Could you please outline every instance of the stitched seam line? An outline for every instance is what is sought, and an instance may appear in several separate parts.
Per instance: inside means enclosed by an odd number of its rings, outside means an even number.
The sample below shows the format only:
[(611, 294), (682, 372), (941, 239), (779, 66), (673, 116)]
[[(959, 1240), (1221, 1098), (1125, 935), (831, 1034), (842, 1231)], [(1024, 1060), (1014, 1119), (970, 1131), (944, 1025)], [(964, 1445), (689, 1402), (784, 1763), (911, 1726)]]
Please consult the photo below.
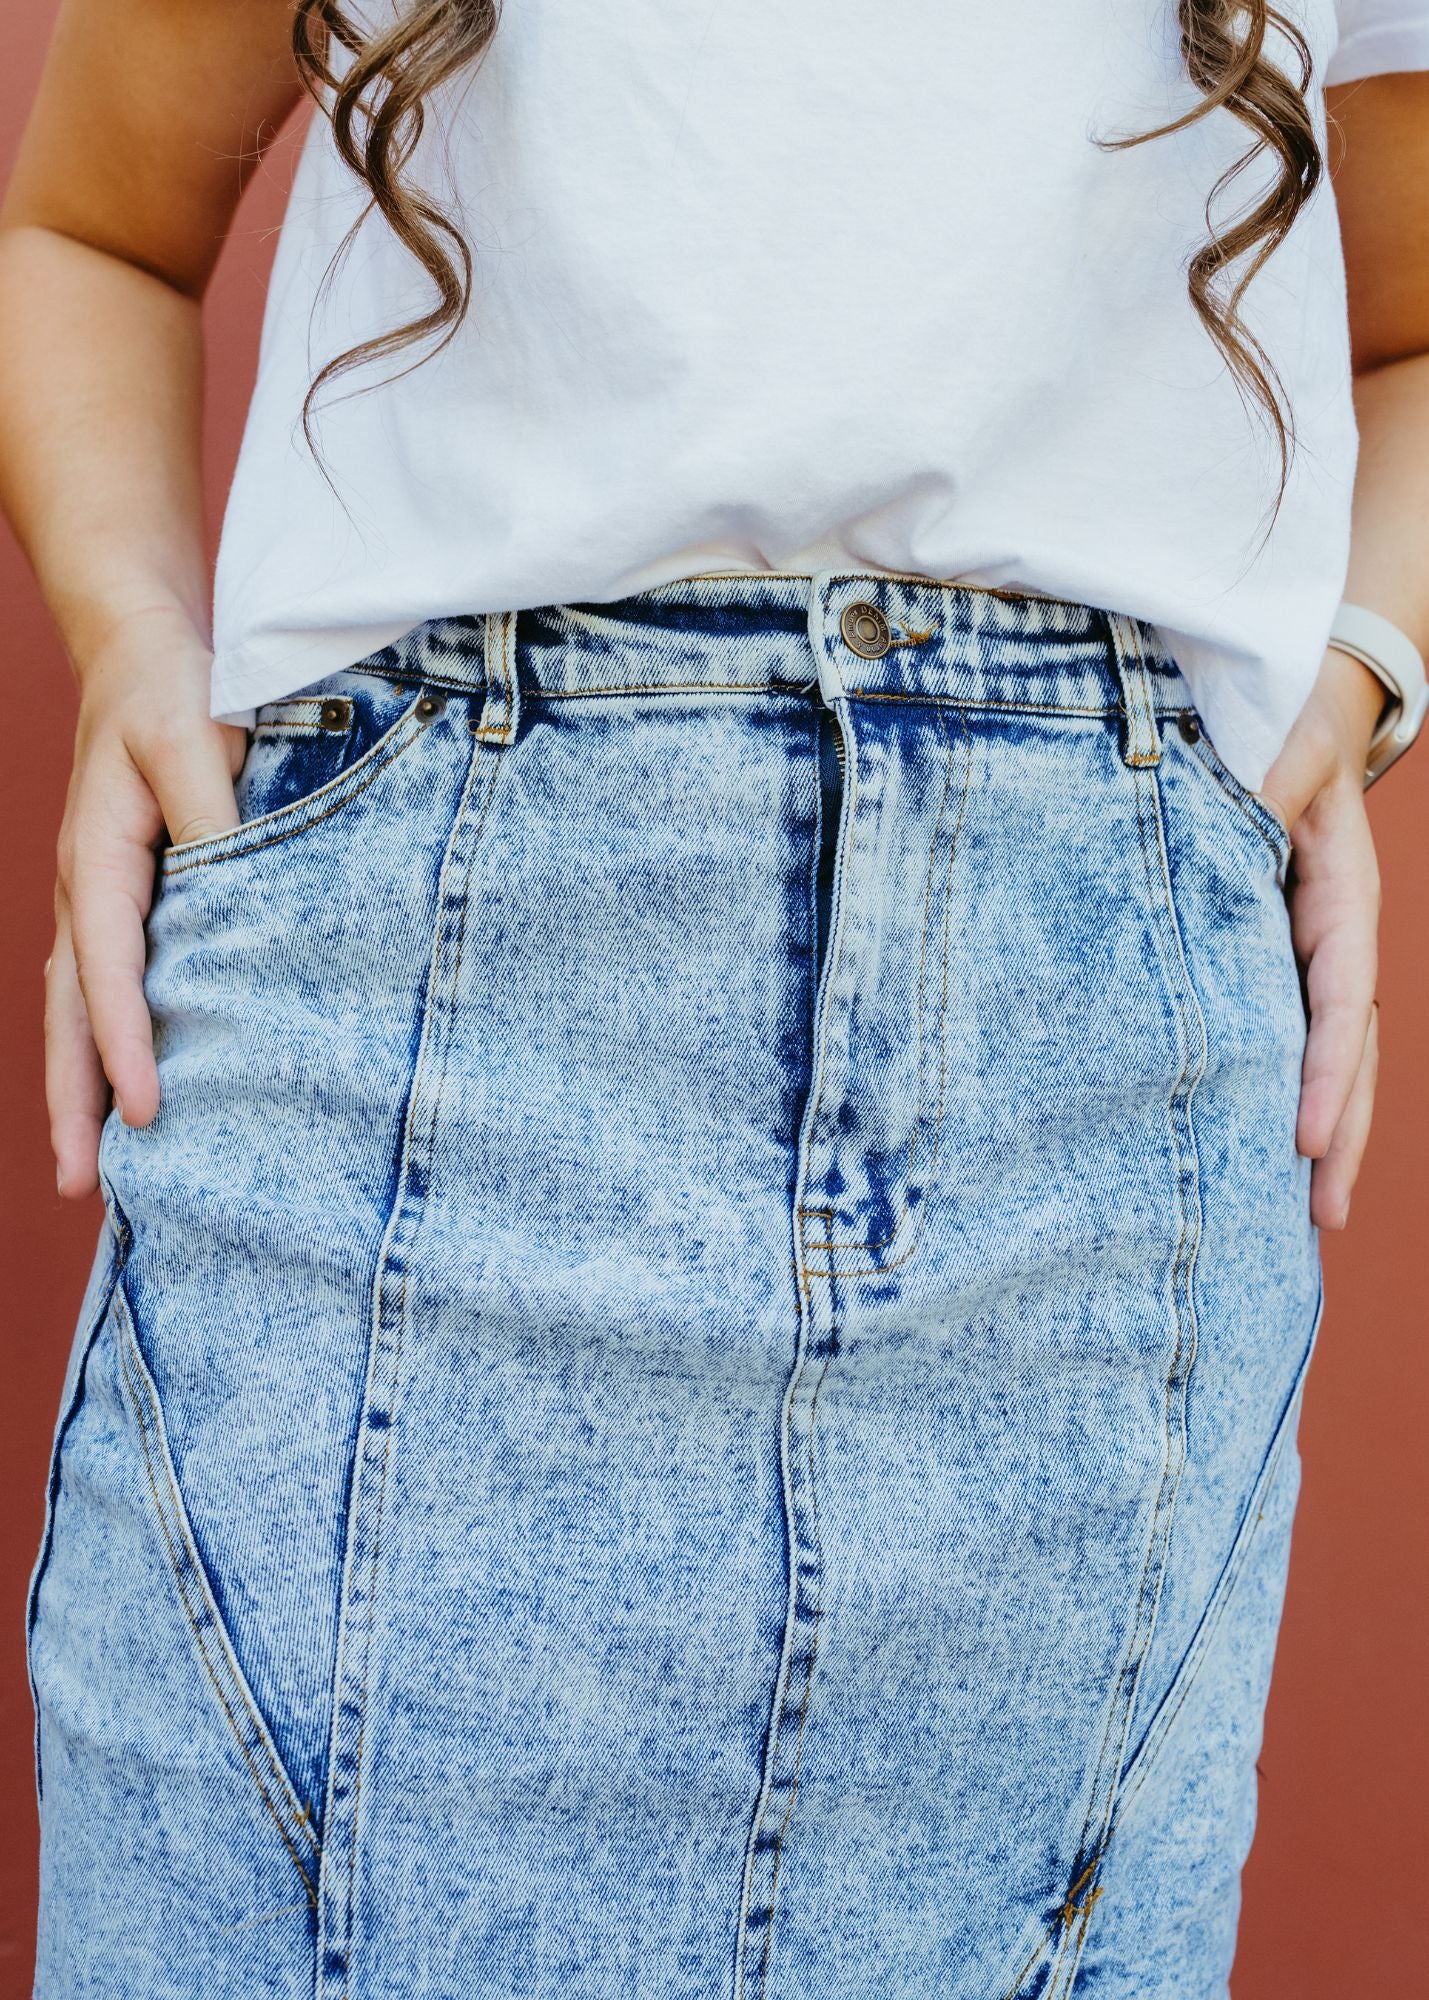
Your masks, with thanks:
[(45, 1509), (41, 1543), (25, 1599), (25, 1647), (27, 1675), (35, 1717), (33, 1741), (37, 1798), (43, 1799), (43, 1763), (41, 1737), (41, 1703), (34, 1668), (33, 1645), (39, 1621), (40, 1598), (53, 1550), (56, 1510), (62, 1474), (62, 1458), (70, 1427), (84, 1400), (87, 1370), (99, 1334), (112, 1308), (114, 1295), (129, 1250), (127, 1232), (121, 1232), (109, 1216), (102, 1227), (113, 1232), (108, 1270), (78, 1350), (71, 1390), (58, 1416), (51, 1448), (45, 1490)]
[(679, 682), (604, 684), (585, 687), (559, 689), (530, 685), (526, 691), (531, 698), (545, 701), (576, 700), (595, 695), (661, 695), (699, 692), (748, 694), (752, 696), (779, 693), (802, 695), (812, 692), (817, 683), (781, 683), (770, 681), (752, 683), (695, 682)]
[[(932, 1131), (928, 1170), (929, 1177), (936, 1170), (941, 1154), (941, 1135), (946, 1102), (947, 1052), (946, 1021), (950, 950), (951, 884), (960, 833), (970, 791), (972, 764), (971, 737), (960, 714), (966, 756), (963, 785), (955, 821), (950, 835), (943, 898), (943, 959), (939, 1011), (940, 1064), (937, 1105)], [(808, 1276), (877, 1276), (900, 1267), (915, 1251), (918, 1238), (916, 1232), (913, 1241), (895, 1258), (885, 1258), (867, 1268), (831, 1265), (826, 1268), (808, 1265)], [(900, 1218), (889, 1236), (864, 1243), (853, 1241), (814, 1245), (814, 1249), (831, 1253), (841, 1249), (876, 1248), (893, 1242), (907, 1219), (909, 1200), (907, 1176), (911, 1175), (912, 1148), (919, 1134), (916, 1122), (900, 1202)], [(937, 837), (951, 784), (953, 746), (949, 744), (944, 788), (930, 852), (929, 889)], [(920, 1044), (919, 1120), (922, 1116), (922, 968), (920, 963), (919, 988)], [(925, 949), (928, 919), (925, 912), (923, 944)]]
[[(174, 1520), (179, 1532), (181, 1551), (198, 1582), (202, 1597), (212, 1599), (191, 1536), (186, 1527), (186, 1513), (169, 1456), (163, 1446), (160, 1408), (155, 1390), (144, 1380), (146, 1373), (126, 1299), (119, 1310), (130, 1358), (124, 1372), (142, 1386), (153, 1407), (149, 1421), (153, 1425), (156, 1441), (155, 1448), (172, 1499)], [(316, 1854), (319, 1844), (310, 1827), (308, 1811), (295, 1793), (268, 1739), (265, 1726), (240, 1678), (229, 1672), (243, 1706), (247, 1709), (275, 1781), (296, 1823), (301, 1829)], [(205, 1606), (217, 1632), (222, 1629), (216, 1607), (209, 1601)], [(141, 1436), (148, 1454), (148, 1440), (141, 1414)]]
[[(350, 1827), (342, 1941), (342, 1991), (350, 1992), (363, 1753), (365, 1747), (375, 1615), (374, 1610), (386, 1488), (396, 1423), (394, 1410), (388, 1413), (373, 1517), (371, 1554), (368, 1561), (361, 1662), (353, 1695), (359, 1716), (348, 1810)], [(439, 887), (436, 937), (433, 949), (426, 1024), (409, 1103), (403, 1149), (402, 1184), (393, 1213), (392, 1236), (384, 1248), (377, 1278), (374, 1307), (379, 1323), (374, 1349), (380, 1353), (383, 1275), (400, 1234), (400, 1217), (408, 1195), (411, 1162), (416, 1152), (416, 1120), (421, 1099), (426, 1048), (431, 1035), (446, 1026), (445, 1020), (459, 979), (470, 895), (462, 894), (457, 933), (450, 949), (456, 954), (442, 992), (440, 982), (448, 893)], [(393, 1316), (395, 1335), (387, 1368), (394, 1403), (400, 1374), (410, 1262), (425, 1219), (425, 1208), (418, 1218), (407, 1249)], [(480, 840), (500, 765), (493, 759), (463, 866), (468, 877), (480, 848)], [(434, 1133), (452, 1040), (446, 1033), (421, 1150), (429, 1149)], [(483, 753), (474, 752), (451, 837), (453, 844), (476, 783)], [(354, 1509), (360, 1507), (363, 1469), (360, 1458), (355, 1473)], [(334, 1701), (334, 1729), (341, 1727), (341, 1694)]]
[[(1175, 940), (1175, 915), (1158, 841), (1154, 857), (1148, 837), (1148, 789), (1153, 810), (1156, 802), (1156, 776), (1144, 780), (1139, 769), (1135, 779), (1138, 829), (1144, 865), (1157, 916), (1157, 952), (1169, 990), (1181, 1049), (1181, 1066), (1168, 1105), (1180, 1225), (1171, 1270), (1175, 1342), (1163, 1389), (1164, 1457), (1132, 1623), (1096, 1761), (1078, 1853), (1085, 1854), (1091, 1842), (1093, 1819), (1100, 1814), (1104, 1822), (1090, 1863), (1076, 1885), (1086, 1882), (1104, 1857), (1115, 1805), (1114, 1784), (1104, 1811), (1098, 1805), (1108, 1749), (1118, 1720), (1125, 1734), (1150, 1639), (1142, 1639), (1152, 1567), (1160, 1548), (1153, 1598), (1164, 1570), (1171, 1514), (1183, 1464), (1177, 1468), (1173, 1397), (1179, 1395), (1183, 1404), (1196, 1345), (1190, 1290), (1199, 1233), (1186, 1194), (1188, 1157), (1194, 1172), (1194, 1146), (1187, 1156), (1178, 1125), (1184, 1116), (1190, 1138), (1189, 1105), (1199, 1073), (1200, 1037), (1192, 1035), (1184, 981), (1189, 975), (1178, 952), (1183, 978), (1175, 979), (1160, 931), (1168, 919)], [(1058, 1951), (1045, 1998), (1055, 2000), (1060, 1970), (1072, 1927), (1064, 1915)], [(1130, 1670), (1133, 1679), (1123, 1698), (1121, 1685)], [(1183, 1286), (1186, 1293), (1186, 1312), (1182, 1307)]]
[[(1199, 1039), (1188, 1034), (1186, 999), (1179, 981), (1172, 981), (1162, 945), (1158, 944), (1158, 956), (1165, 970), (1184, 1051), (1169, 1105), (1181, 1220), (1172, 1264), (1173, 1304), (1178, 1331), (1164, 1390), (1166, 1452), (1141, 1580), (1138, 1586), (1132, 1633), (1115, 1683), (1118, 1688), (1139, 1642), (1146, 1597), (1146, 1582), (1160, 1536), (1158, 1528), (1173, 1452), (1170, 1400), (1184, 1343), (1180, 1304), (1182, 1263), (1186, 1253), (1189, 1217), (1184, 1196), (1184, 1158), (1175, 1118), (1178, 1099), (1183, 1099), (1188, 1125), (1190, 1098), (1198, 1079)], [(1056, 2000), (1059, 1976), (1072, 1926), (1069, 1913), (1076, 1914), (1075, 1898), (1103, 1861), (1119, 1807), (1113, 1788), (1098, 1849), (1068, 1890), (1057, 1920), (1048, 1926), (1045, 1936), (1018, 1973), (1003, 2000), (1013, 2000), (1059, 1930), (1062, 1936), (1044, 1995), (1044, 2000)], [(1174, 910), (1158, 850), (1154, 865), (1148, 837), (1145, 789), (1139, 769), (1135, 781), (1139, 843), (1155, 908), (1174, 922)], [(1119, 1705), (1113, 1702), (1098, 1751), (1087, 1813), (1078, 1845), (1079, 1854), (1086, 1851), (1107, 1750)], [(1081, 1924), (1068, 1982), (1074, 1976), (1097, 1891), (1088, 1898), (1081, 1915)], [(1195, 1255), (1194, 1244), (1186, 1261), (1185, 1280), (1188, 1300)], [(1123, 1706), (1128, 1717), (1132, 1704), (1130, 1699)], [(1189, 1381), (1189, 1361), (1182, 1386)], [(1154, 795), (1155, 775), (1148, 780)], [(1193, 1330), (1191, 1358), (1195, 1347)]]
[[(1051, 1940), (1066, 1920), (1066, 1913), (1081, 1888), (1089, 1880), (1100, 1860), (1098, 1855), (1081, 1873), (1066, 1892), (1056, 1920), (1048, 1925), (1041, 1940), (1024, 1962), (1004, 1996), (1004, 2000), (1017, 2000), (1027, 1977), (1045, 1954)], [(1051, 1990), (1050, 1981), (1055, 1979), (1058, 1966), (1055, 1962), (1042, 2000), (1047, 2000)]]
[[(861, 764), (855, 732), (848, 730), (846, 748), (845, 796), (843, 801), (844, 833), (836, 874), (837, 903), (831, 915), (831, 928), (825, 972), (829, 996), (820, 1025), (821, 1043), (816, 1053), (817, 1066), (812, 1107), (808, 1115), (808, 1140), (810, 1152), (816, 1142), (828, 1083), (827, 1036), (842, 948), (851, 874), (857, 845), (858, 812), (861, 789)], [(802, 1290), (808, 1294), (810, 1272), (807, 1268), (801, 1227), (797, 1232), (796, 1264)]]
[[(1074, 1984), (1094, 1906), (1102, 1894), (1102, 1887), (1098, 1885), (1089, 1891), (1079, 1910), (1079, 1919), (1072, 1958), (1068, 1967), (1064, 1993), (1070, 1995)], [(1048, 2000), (1055, 2000), (1055, 1986), (1049, 1989)]]
[(814, 1545), (816, 1590), (805, 1682), (798, 1718), (788, 1803), (775, 1841), (761, 1963), (760, 2000), (764, 2000), (772, 1951), (772, 1939), (780, 1869), (784, 1845), (797, 1800), (806, 1728), (822, 1631), (824, 1600), (825, 1568), (821, 1518), (818, 1501), (815, 1458), (817, 1402), (834, 1356), (834, 1339), (831, 1325), (827, 1340), (828, 1345), (811, 1395), (806, 1442), (806, 1457), (810, 1519)]
[[(149, 1422), (141, 1405), (139, 1389), (143, 1379), (135, 1371), (125, 1350), (132, 1337), (124, 1328), (119, 1349), (121, 1371), (138, 1426), (148, 1483), (183, 1609), (195, 1639), (204, 1666), (259, 1793), (306, 1887), (309, 1907), (316, 1903), (315, 1888), (288, 1828), (287, 1820), (270, 1794), (250, 1746), (214, 1666), (205, 1636), (190, 1602), (180, 1551), (176, 1546), (158, 1488), (148, 1430)], [(316, 1855), (319, 1847), (306, 1816), (299, 1807), (291, 1816)], [(255, 1731), (271, 1763), (273, 1754), (261, 1731)], [(197, 1573), (191, 1552), (186, 1549), (182, 1552)], [(237, 1691), (247, 1707), (241, 1684)], [(206, 1607), (211, 1618), (215, 1616), (211, 1607)]]
[(1004, 1995), (1002, 2000), (1016, 2000), (1029, 1974), (1046, 1952), (1048, 1941), (1052, 1934), (1052, 1927), (1049, 1926), (1041, 1941), (1037, 1945), (1014, 1977), (1013, 1982)]
[[(350, 1940), (354, 1912), (357, 1836), (374, 1627), (373, 1611), (385, 1513), (385, 1504), (396, 1416), (389, 1414), (384, 1434), (384, 1447), (373, 1515), (372, 1548), (368, 1571), (367, 1604), (359, 1694), (361, 1717), (354, 1754), (354, 1771), (350, 1813), (350, 1835), (346, 1935)], [(405, 1256), (394, 1316), (394, 1336), (390, 1367), (393, 1401), (400, 1378), (411, 1261), (427, 1214), (424, 1208)], [(421, 1150), (424, 1156), (430, 1152), (450, 1057), (451, 1035), (445, 1037)], [(449, 991), (456, 991), (462, 961), (469, 899), (463, 895), (456, 939)], [(489, 784), (472, 837), (471, 852), (475, 855), (493, 786)]]
[(1179, 1687), (1171, 1706), (1158, 1717), (1154, 1739), (1149, 1737), (1130, 1784), (1119, 1791), (1115, 1815), (1117, 1822), (1140, 1788), (1152, 1768), (1184, 1702), (1194, 1688), (1206, 1656), (1235, 1593), (1235, 1587), (1258, 1536), (1265, 1501), (1269, 1498), (1282, 1456), (1283, 1439), (1278, 1441), (1263, 1482), (1259, 1486), (1256, 1510), (1247, 1523), (1231, 1566), (1220, 1580), (1216, 1600), (1209, 1617), (1198, 1632), (1184, 1664)]
[[(736, 1926), (733, 1983), (735, 2000), (745, 1995), (745, 1971), (760, 1841), (773, 1794), (799, 1627), (798, 1506), (793, 1477), (792, 1432), (799, 1390), (807, 1369), (814, 1310), (811, 1288), (796, 1256), (798, 1318), (794, 1364), (781, 1402), (779, 1432), (781, 1491), (789, 1565), (784, 1621), (758, 1790), (746, 1848)], [(839, 839), (826, 938), (821, 941), (822, 974), (814, 979), (813, 1002), (812, 1074), (808, 1101), (801, 1116), (791, 1234), (797, 1244), (801, 1239), (798, 1203), (808, 1172), (829, 1063), (830, 1027), (847, 912), (849, 876), (855, 844), (860, 764), (857, 742), (850, 731), (846, 748), (847, 776), (840, 804)], [(809, 890), (811, 909), (818, 911), (817, 883), (824, 808), (821, 789), (816, 793), (814, 854)], [(761, 1965), (767, 1968), (777, 1880), (777, 1866), (769, 1887)], [(814, 741), (818, 745), (819, 729), (815, 720)]]
[(1080, 1905), (1075, 1900), (1078, 1890), (1095, 1868), (1095, 1861), (1068, 1894), (1061, 1915), (1064, 1927), (1062, 1939), (1047, 1990), (1046, 2000), (1056, 2000), (1060, 1970), (1068, 1940), (1074, 1936), (1073, 1923), (1077, 1919), (1073, 1957), (1068, 1967), (1065, 1991), (1070, 1993), (1091, 1913), (1102, 1892), (1101, 1885), (1090, 1887)]
[[(1088, 705), (1058, 702), (1017, 702), (984, 698), (975, 693), (964, 695), (935, 692), (901, 693), (853, 686), (845, 691), (849, 700), (955, 708), (961, 710), (1095, 718), (1116, 717), (1124, 712), (1119, 702)], [(818, 683), (768, 680), (757, 683), (678, 682), (605, 684), (574, 688), (559, 688), (530, 684), (525, 691), (527, 698), (539, 701), (579, 700), (591, 696), (675, 695), (689, 693), (734, 693), (751, 695), (808, 695)], [(1156, 708), (1155, 714), (1169, 717), (1178, 713), (1183, 702)]]
[(1275, 824), (1278, 831), (1274, 834), (1263, 824), (1249, 801), (1228, 782), (1224, 768), (1208, 747), (1203, 753), (1197, 754), (1205, 741), (1202, 737), (1193, 749), (1194, 760), (1228, 800), (1237, 807), (1272, 853), (1280, 870), (1288, 863), (1292, 845), (1288, 832), (1280, 827), (1275, 815), (1264, 806), (1260, 808)]
[[(809, 1665), (805, 1671), (805, 1691), (799, 1706), (799, 1724), (795, 1738), (795, 1767), (789, 1779), (789, 1803), (777, 1834), (769, 1884), (769, 1908), (765, 1925), (765, 1940), (759, 1973), (759, 1996), (765, 2000), (775, 1939), (775, 1909), (779, 1903), (779, 1869), (785, 1857), (785, 1841), (795, 1814), (805, 1750), (805, 1729), (813, 1696), (825, 1607), (825, 1539), (819, 1505), (819, 1483), (815, 1445), (819, 1420), (819, 1396), (835, 1357), (835, 1334), (831, 1299), (825, 1354), (809, 1404), (809, 1431), (805, 1440), (805, 1464), (809, 1481), (809, 1514), (815, 1547), (815, 1616), (809, 1640)], [(791, 1562), (796, 1559), (791, 1545)]]
[(1119, 1786), (1113, 1818), (1114, 1828), (1153, 1768), (1182, 1705), (1192, 1691), (1207, 1654), (1234, 1595), (1241, 1573), (1256, 1542), (1266, 1504), (1274, 1487), (1290, 1437), (1294, 1406), (1309, 1366), (1320, 1316), (1319, 1311), (1281, 1416), (1280, 1425), (1266, 1461), (1252, 1491), (1251, 1505), (1226, 1565), (1216, 1584), (1212, 1601), (1199, 1624), (1177, 1678), (1179, 1683), (1169, 1706), (1164, 1705), (1152, 1720), (1148, 1735), (1130, 1771), (1130, 1783)]
[[(1169, 1108), (1178, 1197), (1181, 1213), (1177, 1243), (1172, 1262), (1172, 1300), (1177, 1332), (1163, 1392), (1164, 1459), (1141, 1578), (1138, 1585), (1133, 1622), (1126, 1655), (1117, 1677), (1118, 1686), (1139, 1643), (1146, 1601), (1146, 1586), (1159, 1537), (1159, 1522), (1173, 1450), (1170, 1399), (1184, 1341), (1179, 1302), (1179, 1276), (1186, 1243), (1188, 1219), (1181, 1191), (1184, 1166), (1176, 1120), (1176, 1104), (1188, 1087), (1192, 1062), (1192, 1045), (1185, 1029), (1184, 1013), (1180, 1000), (1174, 1000), (1179, 1035), (1183, 1044), (1180, 1069), (1172, 1093)], [(1112, 1702), (1095, 1768), (1091, 1799), (1079, 1846), (1085, 1852), (1108, 1743), (1116, 1720), (1118, 1703)], [(1164, 901), (1164, 887), (1159, 880), (1160, 870), (1153, 870), (1147, 835), (1144, 791), (1139, 777), (1136, 784), (1138, 831), (1148, 882)]]
[[(1123, 1746), (1154, 1625), (1154, 1601), (1146, 1641), (1140, 1642), (1140, 1628), (1147, 1611), (1146, 1583), (1160, 1541), (1153, 1601), (1158, 1594), (1169, 1552), (1175, 1503), (1185, 1462), (1184, 1434), (1178, 1458), (1173, 1420), (1179, 1410), (1182, 1423), (1197, 1344), (1194, 1296), (1194, 1276), (1201, 1226), (1197, 1180), (1198, 1169), (1191, 1104), (1205, 1061), (1204, 1031), (1183, 951), (1160, 830), (1159, 783), (1154, 773), (1139, 790), (1138, 821), (1147, 874), (1159, 899), (1159, 916), (1173, 950), (1160, 950), (1186, 1051), (1169, 1111), (1182, 1225), (1172, 1269), (1173, 1308), (1176, 1318), (1176, 1343), (1166, 1384), (1167, 1461), (1153, 1519), (1153, 1532), (1137, 1608), (1135, 1636), (1140, 1645), (1135, 1677), (1122, 1710)], [(1114, 1784), (1098, 1843), (1099, 1854), (1104, 1853), (1115, 1811)], [(1156, 1527), (1164, 1506), (1167, 1515), (1163, 1527)]]
[[(939, 839), (952, 781), (953, 749), (948, 742), (944, 766), (944, 778), (925, 871), (925, 894), (920, 931), (920, 950), (915, 1003), (918, 1087), (916, 1111), (906, 1148), (901, 1176), (902, 1188), (898, 1216), (892, 1229), (882, 1237), (820, 1243), (817, 1248), (830, 1254), (841, 1249), (875, 1249), (894, 1241), (906, 1218), (909, 1198), (908, 1189), (926, 1116), (927, 1075), (925, 1062), (927, 1035), (924, 1006), (927, 947), (931, 913), (931, 890), (938, 857)], [(800, 1209), (803, 1214), (819, 1213), (832, 1221), (835, 1212), (829, 1207), (818, 1210)]]
[[(305, 799), (279, 811), (300, 815), (296, 823), (251, 843), (242, 837), (250, 827), (256, 829), (278, 819), (279, 814), (262, 815), (229, 834), (214, 837), (224, 843), (223, 847), (188, 858), (187, 847), (170, 848), (160, 857), (165, 880), (199, 867), (243, 857), (305, 832), (347, 806), (425, 732), (426, 722), (415, 720), (415, 703), (369, 753), (372, 758), (383, 745), (391, 746), (374, 764), (362, 759)], [(338, 786), (344, 789), (319, 812), (307, 813), (306, 807)], [(349, 783), (361, 773), (361, 782)], [(411, 723), (410, 732), (398, 736)]]
[(364, 663), (343, 671), (378, 677), (401, 689), (437, 688), (448, 693), (476, 697), (483, 695), (485, 683), (479, 678), (460, 676), (437, 669), (430, 669), (424, 661), (408, 666), (382, 666)]

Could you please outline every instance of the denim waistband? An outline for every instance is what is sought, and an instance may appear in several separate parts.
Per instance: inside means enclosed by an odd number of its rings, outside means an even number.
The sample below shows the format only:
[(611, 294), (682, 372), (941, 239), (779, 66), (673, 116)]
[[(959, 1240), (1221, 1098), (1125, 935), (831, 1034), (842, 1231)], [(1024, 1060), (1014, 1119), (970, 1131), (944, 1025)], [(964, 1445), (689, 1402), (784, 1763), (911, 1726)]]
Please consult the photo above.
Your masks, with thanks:
[(777, 573), (701, 575), (678, 579), (621, 600), (431, 620), (389, 650), (389, 661), (403, 674), (449, 688), (482, 688), (507, 677), (525, 694), (551, 698), (689, 691), (740, 693), (813, 687), (859, 699), (944, 700), (962, 705), (1073, 713), (1104, 713), (1120, 706), (1128, 655), (1153, 709), (1167, 713), (1191, 703), (1190, 689), (1153, 628), (1144, 622), (1057, 598), (853, 571), (800, 575)]

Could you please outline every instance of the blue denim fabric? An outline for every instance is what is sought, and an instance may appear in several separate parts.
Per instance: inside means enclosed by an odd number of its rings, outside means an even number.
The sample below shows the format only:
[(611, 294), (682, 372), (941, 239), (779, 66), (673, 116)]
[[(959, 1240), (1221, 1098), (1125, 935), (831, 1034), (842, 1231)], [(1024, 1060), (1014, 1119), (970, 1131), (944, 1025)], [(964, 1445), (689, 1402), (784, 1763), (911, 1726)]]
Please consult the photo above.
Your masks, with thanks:
[(262, 710), (240, 786), (243, 827), (164, 854), (148, 972), (164, 1098), (152, 1128), (105, 1127), (107, 1221), (66, 1387), (31, 1621), (44, 1817), (41, 2000), (398, 2000), (1034, 2000), (1224, 2000), (1296, 1494), (1300, 1395), (1320, 1319), (1320, 1267), (1294, 1128), (1305, 1020), (1284, 895), (1285, 833), (1218, 762), (1177, 669), (1142, 626), (1084, 607), (862, 575), (686, 580), (620, 603), (432, 623), (312, 693)]

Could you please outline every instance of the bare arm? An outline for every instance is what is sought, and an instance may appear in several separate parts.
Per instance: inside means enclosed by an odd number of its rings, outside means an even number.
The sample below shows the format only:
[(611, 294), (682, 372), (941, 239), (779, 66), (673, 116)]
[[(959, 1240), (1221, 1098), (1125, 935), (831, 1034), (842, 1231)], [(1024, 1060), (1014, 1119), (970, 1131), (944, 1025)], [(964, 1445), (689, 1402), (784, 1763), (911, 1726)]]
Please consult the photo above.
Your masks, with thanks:
[(1377, 78), (1332, 92), (1331, 109), (1341, 131), (1341, 152), (1335, 177), (1348, 275), (1362, 457), (1355, 498), (1354, 540), (1347, 596), (1398, 622), (1429, 657), (1429, 74)]
[(235, 823), (232, 781), (244, 735), (208, 720), (208, 576), (200, 495), (201, 298), (246, 179), (300, 94), (288, 47), (288, 0), (65, 0), (22, 151), (0, 214), (0, 496), (37, 574), (80, 681), (76, 761), (60, 841), (55, 947), (47, 973), (47, 1069), (53, 1140), (63, 1191), (82, 1196), (95, 1188), (98, 1136), (111, 1088), (130, 1122), (145, 1123), (158, 1106), (158, 1081), (143, 990), (143, 927), (153, 883), (152, 848), (166, 826), (172, 839), (191, 838)]
[(208, 597), (199, 487), (199, 416), (203, 365), (198, 306), (247, 177), (300, 93), (288, 48), (288, 0), (65, 0), (23, 146), (0, 213), (0, 493), (67, 642), (81, 665), (117, 618), (156, 601), (173, 605), (203, 627)]

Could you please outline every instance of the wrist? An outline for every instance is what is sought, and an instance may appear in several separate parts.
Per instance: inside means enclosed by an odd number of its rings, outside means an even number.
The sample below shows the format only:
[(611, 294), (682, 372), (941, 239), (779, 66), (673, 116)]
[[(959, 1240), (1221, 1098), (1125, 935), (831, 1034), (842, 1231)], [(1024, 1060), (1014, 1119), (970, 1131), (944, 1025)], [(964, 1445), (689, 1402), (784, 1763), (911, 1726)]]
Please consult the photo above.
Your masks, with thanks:
[(1363, 773), (1373, 735), (1392, 698), (1381, 680), (1362, 661), (1332, 644), (1327, 650), (1320, 675), (1323, 692), (1334, 716), (1336, 740), (1349, 767), (1359, 776)]
[(206, 665), (210, 651), (204, 626), (191, 607), (172, 593), (156, 586), (146, 590), (137, 587), (123, 595), (116, 594), (80, 607), (71, 607), (67, 615), (57, 617), (81, 695), (96, 681), (106, 677), (118, 662), (132, 662), (137, 655), (177, 662), (196, 657)]

